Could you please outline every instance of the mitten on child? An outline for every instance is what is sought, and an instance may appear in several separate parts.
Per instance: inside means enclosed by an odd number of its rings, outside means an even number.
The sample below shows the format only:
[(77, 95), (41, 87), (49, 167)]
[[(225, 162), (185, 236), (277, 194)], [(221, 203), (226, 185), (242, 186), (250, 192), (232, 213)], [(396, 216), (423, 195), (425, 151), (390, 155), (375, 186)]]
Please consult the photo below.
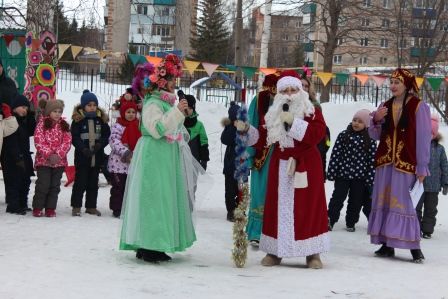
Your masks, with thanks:
[(133, 155), (133, 152), (129, 150), (127, 150), (123, 155), (121, 159), (122, 162), (125, 163), (130, 163), (131, 160)]
[(445, 195), (447, 195), (448, 193), (448, 185), (444, 185), (446, 186), (443, 186), (442, 190), (442, 194)]
[(53, 153), (54, 154), (52, 154), (48, 157), (48, 161), (50, 165), (55, 165), (61, 161), (61, 159), (58, 155)]

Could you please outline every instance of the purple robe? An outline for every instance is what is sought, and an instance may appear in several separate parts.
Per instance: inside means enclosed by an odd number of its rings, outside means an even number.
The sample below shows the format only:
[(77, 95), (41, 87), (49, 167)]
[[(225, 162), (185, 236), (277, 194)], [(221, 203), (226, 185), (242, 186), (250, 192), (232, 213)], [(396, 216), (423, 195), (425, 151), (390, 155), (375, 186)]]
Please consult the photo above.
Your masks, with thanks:
[[(369, 219), (368, 229), (368, 233), (371, 237), (371, 244), (385, 244), (389, 247), (407, 249), (420, 249), (420, 226), (409, 192), (416, 180), (416, 175), (411, 174), (402, 172), (396, 169), (392, 163), (378, 168), (376, 170), (372, 200), (372, 208)], [(430, 111), (427, 104), (421, 103), (417, 109), (416, 116), (416, 154), (417, 158), (416, 173), (418, 175), (429, 175), (428, 167), (430, 156), (431, 128)], [(369, 130), (369, 134), (374, 140), (379, 140), (381, 135), (381, 124), (374, 124), (372, 120)]]

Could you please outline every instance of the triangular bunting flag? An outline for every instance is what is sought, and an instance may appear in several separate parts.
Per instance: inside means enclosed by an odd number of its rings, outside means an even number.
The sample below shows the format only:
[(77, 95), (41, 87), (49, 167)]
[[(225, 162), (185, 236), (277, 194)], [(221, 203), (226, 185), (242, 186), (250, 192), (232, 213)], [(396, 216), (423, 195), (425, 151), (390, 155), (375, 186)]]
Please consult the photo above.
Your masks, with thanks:
[(336, 83), (340, 85), (344, 85), (347, 81), (349, 77), (349, 74), (345, 73), (336, 73), (335, 75)]
[(352, 74), (353, 77), (357, 78), (360, 82), (362, 86), (368, 81), (369, 77), (369, 75), (365, 74)]
[(17, 39), (22, 47), (23, 46), (25, 45), (25, 40), (27, 39), (23, 36), (19, 36)]
[(320, 79), (322, 82), (325, 87), (331, 79), (332, 79), (333, 75), (332, 73), (326, 72), (316, 72), (316, 74)]
[(205, 70), (209, 76), (213, 76), (212, 75), (217, 68), (218, 68), (219, 64), (215, 64), (204, 62), (202, 62), (202, 65)]
[(158, 65), (162, 60), (162, 58), (158, 57), (149, 56), (145, 56), (145, 57), (147, 61), (148, 62), (154, 65), (154, 66), (158, 66)]
[(60, 60), (66, 51), (71, 45), (72, 44), (59, 44), (58, 47), (58, 60)]
[(425, 79), (424, 77), (416, 77), (416, 80), (418, 88), (420, 88), (423, 83)]
[(268, 68), (259, 68), (259, 71), (262, 72), (265, 76), (276, 73), (276, 69)]
[(73, 58), (73, 59), (77, 59), (76, 58), (80, 53), (83, 49), (83, 47), (77, 46), (71, 46), (71, 50)]
[(426, 79), (430, 85), (433, 91), (438, 91), (442, 82), (443, 78), (441, 77), (427, 77)]
[(375, 75), (371, 76), (371, 77), (375, 83), (377, 87), (381, 87), (384, 84), (385, 80), (389, 77), (385, 76), (378, 75)]
[(141, 56), (136, 54), (128, 54), (129, 59), (130, 59), (134, 66), (138, 64), (140, 62)]
[(222, 65), (222, 67), (228, 69), (230, 71), (236, 71), (237, 67), (235, 65), (231, 65), (225, 64), (227, 65)]
[(242, 66), (244, 67), (240, 67), (243, 72), (246, 76), (248, 78), (252, 78), (256, 72), (257, 68), (256, 67), (252, 67)]
[(38, 39), (32, 39), (32, 51), (34, 51), (38, 50), (41, 44), (40, 40)]
[(192, 77), (194, 73), (194, 72), (198, 67), (200, 63), (200, 62), (197, 61), (185, 60), (184, 59), (183, 63), (185, 67)]
[(5, 34), (4, 33), (3, 38), (5, 41), (7, 47), (9, 47), (9, 45), (14, 38), (15, 37), (14, 34)]

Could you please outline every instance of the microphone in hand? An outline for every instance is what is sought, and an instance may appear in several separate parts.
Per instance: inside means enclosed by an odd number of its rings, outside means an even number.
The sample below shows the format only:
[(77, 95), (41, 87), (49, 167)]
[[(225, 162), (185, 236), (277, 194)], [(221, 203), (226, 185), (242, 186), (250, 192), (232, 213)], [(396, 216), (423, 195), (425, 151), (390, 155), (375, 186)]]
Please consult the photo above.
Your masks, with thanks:
[[(178, 90), (177, 94), (179, 99), (179, 101), (183, 100), (187, 100), (186, 99), (184, 92), (182, 90)], [(188, 111), (186, 108), (184, 111), (185, 116), (188, 116)]]
[[(282, 107), (282, 109), (284, 112), (288, 112), (289, 110), (289, 104), (285, 103), (284, 103)], [(284, 122), (284, 127), (286, 131), (289, 131), (290, 125), (286, 122)]]

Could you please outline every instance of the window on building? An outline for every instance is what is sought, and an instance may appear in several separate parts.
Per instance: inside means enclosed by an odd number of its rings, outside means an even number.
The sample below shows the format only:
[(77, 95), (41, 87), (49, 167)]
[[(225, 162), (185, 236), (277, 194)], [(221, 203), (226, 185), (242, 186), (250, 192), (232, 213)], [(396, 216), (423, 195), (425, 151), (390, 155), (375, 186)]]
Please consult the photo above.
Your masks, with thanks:
[(144, 8), (144, 6), (142, 5), (137, 5), (137, 14), (143, 14)]
[(282, 47), (282, 51), (283, 53), (287, 53), (288, 52), (288, 48), (286, 47)]
[(360, 45), (364, 47), (367, 47), (368, 45), (368, 38), (366, 37), (362, 38), (361, 39)]
[(442, 31), (446, 31), (444, 32), (448, 31), (448, 25), (446, 22), (445, 24), (441, 24), (440, 26), (440, 30)]
[(144, 32), (144, 28), (142, 27), (138, 27), (137, 30), (138, 35), (139, 34), (143, 34)]
[(301, 41), (302, 39), (301, 35), (299, 34), (297, 34), (296, 37), (296, 41)]
[(170, 15), (170, 11), (169, 7), (166, 7), (162, 9), (161, 14), (163, 16), (168, 16)]
[(382, 27), (385, 28), (389, 28), (390, 26), (390, 20), (388, 19), (382, 19)]
[(361, 26), (364, 27), (368, 27), (369, 25), (369, 21), (370, 23), (369, 19), (365, 18), (362, 18), (361, 21)]
[(284, 35), (283, 33), (282, 38), (284, 41), (288, 41), (289, 39), (289, 35), (285, 34)]
[(342, 63), (342, 55), (334, 55), (333, 58), (333, 63), (337, 65), (343, 64)]
[(337, 38), (336, 41), (337, 46), (339, 46), (343, 44), (344, 43), (344, 39), (342, 38)]
[(416, 0), (415, 3), (415, 7), (418, 8), (424, 8), (425, 6), (425, 0)]
[(143, 10), (143, 14), (146, 15), (148, 15), (148, 6), (144, 6)]
[(153, 25), (153, 27), (152, 34), (156, 36), (161, 36), (166, 37), (170, 36), (170, 26), (164, 25)]
[(371, 7), (372, 5), (372, 1), (370, 0), (363, 0), (363, 6), (366, 7)]
[(300, 28), (302, 26), (302, 22), (301, 21), (297, 21), (296, 24), (296, 28)]
[(383, 0), (383, 8), (390, 8), (390, 0)]
[(388, 39), (382, 38), (380, 42), (380, 46), (383, 48), (388, 48)]
[(387, 64), (387, 57), (380, 57), (380, 64)]
[(368, 60), (366, 56), (362, 56), (364, 57), (360, 57), (359, 62), (361, 65), (367, 65), (367, 62)]
[(283, 28), (287, 28), (288, 26), (288, 21), (284, 21), (283, 24)]

